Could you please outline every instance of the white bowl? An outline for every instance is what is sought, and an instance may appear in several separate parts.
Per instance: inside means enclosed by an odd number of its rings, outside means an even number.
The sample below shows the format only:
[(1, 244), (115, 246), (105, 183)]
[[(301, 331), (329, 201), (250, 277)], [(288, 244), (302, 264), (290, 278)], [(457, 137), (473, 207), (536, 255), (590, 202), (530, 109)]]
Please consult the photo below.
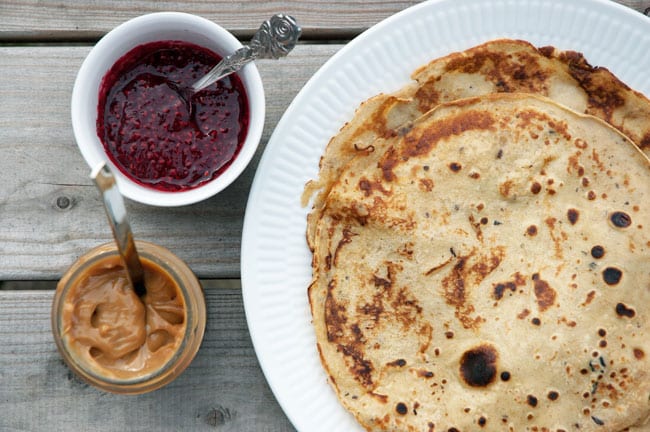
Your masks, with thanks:
[(118, 59), (137, 46), (153, 41), (180, 40), (196, 44), (211, 50), (223, 57), (242, 47), (241, 43), (229, 32), (212, 21), (190, 14), (175, 12), (162, 12), (139, 16), (118, 26), (105, 35), (91, 50), (78, 72), (72, 93), (71, 110), (73, 131), (78, 147), (91, 169), (105, 161), (112, 170), (122, 194), (130, 199), (146, 204), (160, 206), (179, 206), (199, 202), (216, 194), (233, 182), (250, 162), (259, 144), (263, 129), (265, 113), (265, 98), (261, 78), (253, 61), (238, 72), (247, 94), (249, 109), (249, 123), (246, 138), (239, 153), (229, 167), (216, 178), (193, 189), (169, 192), (156, 190), (137, 183), (126, 176), (113, 164), (105, 151), (97, 132), (98, 97), (102, 78)]

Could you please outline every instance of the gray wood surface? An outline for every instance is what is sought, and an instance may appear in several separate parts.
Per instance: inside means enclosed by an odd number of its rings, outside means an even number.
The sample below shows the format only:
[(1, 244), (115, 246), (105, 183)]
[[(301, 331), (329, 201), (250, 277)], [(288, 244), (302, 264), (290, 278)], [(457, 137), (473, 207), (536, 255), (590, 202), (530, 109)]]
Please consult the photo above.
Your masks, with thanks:
[(208, 321), (203, 343), (196, 358), (181, 376), (164, 388), (144, 395), (122, 396), (105, 393), (87, 385), (71, 373), (56, 350), (50, 331), (51, 291), (0, 291), (0, 431), (164, 431), (281, 432), (294, 430), (274, 398), (263, 376), (254, 353), (245, 321), (240, 289), (212, 286), (206, 290)]
[[(380, 0), (222, 1), (76, 0), (0, 0), (0, 209), (0, 431), (202, 431), (281, 432), (294, 430), (266, 383), (253, 350), (246, 323), (238, 278), (241, 231), (247, 196), (257, 164), (272, 131), (286, 108), (311, 75), (349, 40), (377, 22), (418, 1)], [(88, 176), (89, 170), (76, 147), (70, 124), (70, 96), (76, 73), (93, 42), (122, 21), (145, 13), (169, 10), (196, 13), (221, 24), (245, 40), (273, 13), (284, 12), (296, 15), (304, 29), (301, 43), (288, 58), (275, 62), (258, 62), (267, 95), (267, 115), (262, 143), (248, 170), (237, 181), (218, 196), (196, 205), (170, 209), (154, 208), (127, 201), (127, 207), (136, 236), (165, 245), (186, 261), (205, 282), (209, 324), (197, 358), (177, 380), (161, 390), (141, 396), (117, 396), (96, 390), (77, 379), (61, 361), (50, 332), (50, 309), (55, 281), (82, 252), (111, 238), (99, 197)], [(623, 0), (619, 1), (641, 13), (650, 8), (650, 0)]]
[(179, 1), (117, 0), (99, 1), (55, 0), (1, 0), (0, 5), (0, 40), (67, 39), (73, 40), (97, 38), (121, 22), (144, 13), (164, 11), (179, 11), (197, 14), (221, 24), (240, 37), (248, 37), (259, 27), (260, 23), (276, 13), (282, 12), (291, 14), (298, 18), (306, 38), (325, 38), (336, 39), (349, 38), (379, 21), (419, 1), (361, 0), (338, 1), (320, 0), (260, 2), (252, 0), (232, 1), (207, 1), (201, 0)]
[[(345, 39), (350, 38), (381, 20), (418, 2), (411, 0), (349, 0), (332, 2), (328, 0), (316, 0), (260, 2), (253, 0), (231, 1), (227, 0), (215, 1), (194, 0), (184, 1), (163, 0), (159, 1), (137, 0), (80, 1), (74, 0), (1, 0), (0, 5), (0, 41), (57, 39), (62, 40), (83, 40), (96, 39), (121, 22), (144, 13), (163, 11), (180, 11), (198, 14), (219, 23), (241, 37), (250, 37), (262, 21), (279, 12), (289, 13), (299, 17), (306, 38), (335, 39)], [(621, 0), (618, 2), (642, 13), (650, 6), (650, 0)]]
[[(70, 96), (76, 72), (90, 48), (85, 47), (41, 46), (37, 47), (12, 46), (0, 48), (0, 179), (3, 186), (0, 190), (0, 280), (57, 279), (82, 251), (112, 239), (98, 192), (88, 177), (90, 171), (75, 143), (70, 123)], [(201, 278), (238, 278), (241, 231), (247, 196), (258, 160), (273, 129), (290, 102), (307, 80), (341, 45), (322, 45), (300, 45), (286, 58), (276, 61), (259, 61), (258, 65), (264, 83), (267, 101), (267, 112), (263, 138), (255, 158), (242, 176), (220, 194), (199, 204), (175, 208), (155, 208), (128, 201), (126, 205), (136, 237), (166, 245), (188, 263)]]

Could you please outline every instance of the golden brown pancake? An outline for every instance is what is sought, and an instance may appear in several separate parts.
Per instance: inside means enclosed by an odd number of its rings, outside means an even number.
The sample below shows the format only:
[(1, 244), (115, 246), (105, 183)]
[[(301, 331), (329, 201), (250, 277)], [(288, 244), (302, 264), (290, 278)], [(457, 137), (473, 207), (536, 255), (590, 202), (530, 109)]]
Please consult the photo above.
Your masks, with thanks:
[(314, 276), (309, 296), (321, 359), (340, 401), (368, 431), (646, 431), (650, 410), (650, 161), (629, 138), (596, 117), (580, 114), (546, 98), (518, 93), (497, 93), (440, 105), (395, 133), (372, 142), (373, 150), (365, 149), (344, 164), (323, 201), (312, 239)]
[(317, 192), (313, 203), (314, 210), (309, 217), (308, 240), (311, 247), (315, 226), (312, 220), (317, 220), (324, 201), (333, 183), (340, 175), (345, 164), (356, 155), (368, 155), (370, 150), (380, 150), (374, 140), (398, 134), (401, 126), (415, 119), (440, 103), (491, 93), (510, 92), (521, 92), (537, 94), (548, 97), (579, 112), (591, 114), (604, 120), (626, 135), (648, 155), (650, 151), (650, 101), (643, 95), (631, 89), (605, 68), (591, 66), (581, 54), (573, 51), (563, 51), (550, 47), (537, 48), (525, 41), (504, 39), (491, 41), (473, 48), (436, 59), (412, 73), (413, 82), (393, 94), (380, 94), (361, 104), (354, 116), (329, 143), (320, 162), (319, 178), (308, 185), (303, 198), (304, 203)]

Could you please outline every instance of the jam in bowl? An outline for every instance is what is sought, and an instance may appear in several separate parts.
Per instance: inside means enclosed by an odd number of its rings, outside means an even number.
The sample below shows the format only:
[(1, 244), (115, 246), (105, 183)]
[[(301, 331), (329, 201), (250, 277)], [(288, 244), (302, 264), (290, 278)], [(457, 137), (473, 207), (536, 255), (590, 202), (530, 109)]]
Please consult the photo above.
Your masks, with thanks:
[(264, 121), (264, 95), (261, 79), (254, 63), (190, 96), (183, 91), (208, 72), (219, 60), (242, 46), (234, 36), (213, 22), (194, 15), (172, 12), (160, 12), (141, 16), (119, 25), (98, 42), (83, 62), (76, 79), (72, 97), (72, 123), (77, 144), (90, 167), (106, 160), (112, 166), (120, 191), (128, 198), (147, 204), (162, 206), (174, 206), (190, 204), (206, 199), (221, 191), (238, 177), (253, 157), (260, 140)]

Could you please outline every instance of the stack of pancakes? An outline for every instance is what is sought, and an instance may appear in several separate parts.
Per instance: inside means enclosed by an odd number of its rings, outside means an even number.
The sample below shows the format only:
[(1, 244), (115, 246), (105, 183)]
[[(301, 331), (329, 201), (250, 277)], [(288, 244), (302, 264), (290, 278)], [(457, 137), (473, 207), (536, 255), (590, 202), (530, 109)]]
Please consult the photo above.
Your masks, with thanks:
[(328, 145), (321, 160), (319, 178), (306, 185), (305, 198), (313, 198), (306, 239), (313, 254), (313, 276), (309, 297), (321, 360), (342, 403), (368, 431), (643, 431), (650, 415), (650, 159), (650, 101), (621, 82), (606, 69), (592, 67), (579, 53), (537, 48), (524, 41), (498, 40), (430, 62), (413, 73), (414, 82), (394, 94), (382, 94), (367, 100)]

